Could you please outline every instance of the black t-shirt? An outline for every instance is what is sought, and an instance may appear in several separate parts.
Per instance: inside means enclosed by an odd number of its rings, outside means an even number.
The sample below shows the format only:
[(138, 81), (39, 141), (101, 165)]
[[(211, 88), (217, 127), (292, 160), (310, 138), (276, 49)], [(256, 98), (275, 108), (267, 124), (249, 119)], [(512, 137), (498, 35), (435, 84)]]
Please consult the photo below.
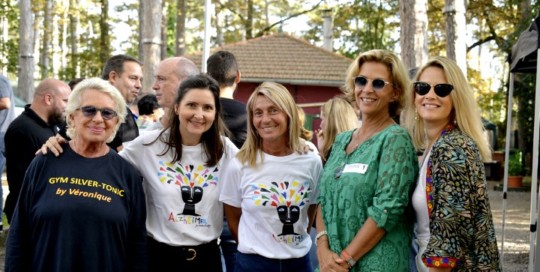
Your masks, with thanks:
[(35, 153), (49, 138), (57, 133), (58, 129), (56, 125), (49, 125), (34, 112), (30, 107), (30, 105), (26, 105), (24, 112), (19, 115), (9, 126), (4, 138), (6, 157), (6, 170), (9, 189), (9, 193), (6, 199), (4, 210), (7, 216), (8, 222), (11, 222), (12, 217), (26, 170), (35, 156)]
[(232, 134), (232, 142), (239, 148), (242, 146), (246, 139), (247, 135), (247, 116), (246, 105), (243, 103), (232, 99), (224, 98), (220, 98), (222, 109), (224, 121), (226, 126)]
[(142, 175), (129, 163), (111, 149), (106, 155), (95, 158), (88, 158), (78, 155), (66, 144), (62, 146), (64, 152), (58, 158), (51, 154), (37, 156), (30, 165), (24, 180), (17, 208), (10, 228), (6, 251), (6, 271), (147, 271), (146, 229), (145, 225), (146, 215), (145, 199), (142, 184)]

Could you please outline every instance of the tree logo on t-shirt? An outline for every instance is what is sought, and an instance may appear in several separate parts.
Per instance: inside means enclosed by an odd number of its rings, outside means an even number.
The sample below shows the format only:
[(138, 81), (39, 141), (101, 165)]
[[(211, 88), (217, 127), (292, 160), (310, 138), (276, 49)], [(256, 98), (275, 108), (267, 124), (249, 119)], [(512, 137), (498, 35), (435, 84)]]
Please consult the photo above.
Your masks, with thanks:
[(211, 184), (215, 186), (217, 183), (217, 177), (214, 173), (218, 171), (218, 167), (209, 168), (203, 165), (193, 166), (195, 165), (183, 165), (177, 162), (173, 164), (174, 163), (160, 161), (160, 166), (158, 175), (161, 182), (163, 183), (172, 184), (180, 186), (181, 197), (185, 204), (182, 214), (185, 215), (201, 216), (195, 212), (195, 204), (199, 203), (202, 199), (204, 191), (203, 189)]
[(300, 182), (296, 180), (291, 181), (285, 181), (273, 182), (269, 185), (260, 183), (255, 185), (254, 197), (255, 205), (271, 206), (276, 207), (279, 219), (283, 224), (282, 233), (278, 236), (289, 235), (299, 235), (294, 232), (294, 224), (299, 220), (302, 207), (309, 203), (309, 197), (308, 199), (310, 188), (308, 182)]

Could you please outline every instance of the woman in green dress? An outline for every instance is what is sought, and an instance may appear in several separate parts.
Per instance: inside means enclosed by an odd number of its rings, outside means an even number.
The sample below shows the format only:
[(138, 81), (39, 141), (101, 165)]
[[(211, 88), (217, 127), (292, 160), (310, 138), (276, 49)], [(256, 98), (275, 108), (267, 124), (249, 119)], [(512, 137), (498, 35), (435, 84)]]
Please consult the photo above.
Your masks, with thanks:
[(346, 88), (351, 99), (357, 104), (362, 116), (362, 124), (360, 128), (342, 133), (338, 135), (332, 148), (332, 153), (325, 166), (321, 182), (317, 220), (317, 237), (318, 255), (321, 271), (408, 271), (408, 260), (412, 221), (407, 221), (405, 215), (413, 185), (418, 171), (417, 158), (409, 134), (395, 122), (403, 103), (410, 94), (410, 86), (406, 70), (400, 59), (393, 53), (383, 50), (372, 50), (362, 54), (350, 65), (346, 82)]

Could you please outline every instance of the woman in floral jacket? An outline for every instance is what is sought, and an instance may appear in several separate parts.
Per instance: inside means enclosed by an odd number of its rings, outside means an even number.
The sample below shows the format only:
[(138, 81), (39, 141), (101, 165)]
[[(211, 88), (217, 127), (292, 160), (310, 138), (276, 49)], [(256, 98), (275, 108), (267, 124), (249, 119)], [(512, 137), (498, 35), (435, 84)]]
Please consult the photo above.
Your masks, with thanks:
[(465, 78), (455, 62), (444, 57), (436, 57), (420, 68), (413, 84), (415, 95), (409, 102), (403, 116), (404, 125), (411, 134), (416, 148), (425, 151), (420, 161), (419, 179), (412, 197), (412, 202), (416, 215), (414, 244), (419, 248), (415, 260), (418, 271), (500, 271), (499, 255), (488, 197), (483, 162), (490, 159), (490, 149), (483, 135), (483, 129), (476, 102)]

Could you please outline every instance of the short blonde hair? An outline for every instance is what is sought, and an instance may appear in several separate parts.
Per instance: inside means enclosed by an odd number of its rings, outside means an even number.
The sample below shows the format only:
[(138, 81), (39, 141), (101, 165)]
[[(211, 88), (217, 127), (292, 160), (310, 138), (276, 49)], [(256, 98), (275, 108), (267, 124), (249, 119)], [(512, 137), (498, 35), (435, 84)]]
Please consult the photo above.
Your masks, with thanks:
[(324, 138), (323, 147), (319, 151), (323, 159), (327, 160), (331, 149), (337, 135), (342, 132), (354, 129), (358, 127), (358, 118), (353, 107), (347, 99), (341, 96), (336, 96), (324, 103), (321, 107), (321, 114), (324, 118), (325, 125), (322, 131)]
[(345, 85), (341, 87), (349, 100), (357, 104), (354, 93), (355, 85), (355, 78), (358, 76), (360, 69), (365, 62), (373, 62), (380, 63), (386, 66), (391, 76), (391, 81), (394, 91), (398, 91), (398, 100), (389, 104), (389, 111), (390, 117), (395, 118), (399, 115), (402, 108), (409, 95), (410, 83), (407, 71), (403, 63), (399, 57), (393, 53), (387, 50), (375, 49), (360, 54), (351, 64), (348, 69)]
[[(453, 60), (440, 56), (431, 59), (419, 69), (414, 79), (418, 80), (423, 72), (430, 67), (437, 67), (442, 69), (448, 83), (455, 87), (450, 94), (453, 106), (450, 118), (450, 122), (455, 121), (458, 128), (473, 139), (477, 146), (484, 161), (491, 161), (491, 151), (488, 143), (484, 135), (483, 125), (481, 120), (480, 111), (468, 82), (458, 65)], [(417, 115), (415, 105), (415, 97), (413, 94), (407, 102), (405, 110), (402, 118), (404, 127), (408, 130), (412, 137), (413, 143), (417, 149), (422, 150), (427, 148), (425, 140), (426, 134), (423, 119)]]
[(248, 120), (247, 133), (247, 138), (237, 155), (238, 159), (243, 163), (248, 163), (250, 167), (255, 167), (257, 162), (257, 155), (260, 150), (261, 161), (262, 163), (262, 140), (258, 134), (253, 122), (253, 109), (256, 98), (260, 96), (266, 97), (282, 111), (286, 113), (288, 117), (288, 147), (295, 152), (301, 152), (302, 148), (300, 140), (301, 130), (301, 126), (299, 118), (297, 105), (289, 92), (283, 85), (272, 82), (264, 82), (260, 85), (259, 85), (251, 95), (247, 103)]
[(70, 95), (66, 107), (66, 115), (67, 129), (66, 134), (73, 139), (77, 134), (69, 117), (78, 109), (80, 108), (82, 101), (82, 95), (88, 90), (95, 90), (109, 95), (115, 104), (115, 110), (118, 115), (118, 121), (111, 136), (107, 139), (107, 143), (111, 142), (114, 138), (119, 127), (125, 120), (126, 113), (127, 113), (125, 100), (119, 91), (107, 81), (96, 77), (86, 79), (77, 84), (75, 88)]

